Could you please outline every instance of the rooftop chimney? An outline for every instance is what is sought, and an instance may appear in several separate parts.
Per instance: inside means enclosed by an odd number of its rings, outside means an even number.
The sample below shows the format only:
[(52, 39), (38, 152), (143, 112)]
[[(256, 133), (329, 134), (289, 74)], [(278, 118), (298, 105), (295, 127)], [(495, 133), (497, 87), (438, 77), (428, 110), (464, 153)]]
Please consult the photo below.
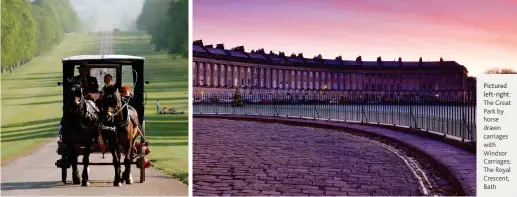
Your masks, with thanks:
[(199, 45), (203, 46), (203, 41), (201, 40), (197, 40), (193, 41), (194, 46), (195, 45)]
[(235, 47), (231, 50), (235, 51), (244, 52), (244, 46), (238, 46), (236, 47)]
[(362, 58), (363, 57), (359, 56), (356, 58), (356, 62), (357, 62), (361, 65), (363, 65)]
[(223, 49), (224, 51), (225, 47), (224, 49), (224, 44), (217, 44), (216, 47), (218, 49)]

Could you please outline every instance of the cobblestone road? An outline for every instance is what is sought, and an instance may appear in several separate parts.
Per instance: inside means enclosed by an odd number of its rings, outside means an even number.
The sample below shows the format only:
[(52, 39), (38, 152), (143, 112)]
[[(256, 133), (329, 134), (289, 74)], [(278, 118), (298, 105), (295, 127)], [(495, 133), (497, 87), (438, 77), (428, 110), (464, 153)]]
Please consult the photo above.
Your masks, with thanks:
[(268, 124), (257, 122), (194, 118), (194, 156), (193, 160), (194, 176), (193, 195), (336, 195), (423, 195), (419, 184), (403, 161), (393, 153), (378, 145), (342, 132), (308, 127), (296, 127), (280, 124)]

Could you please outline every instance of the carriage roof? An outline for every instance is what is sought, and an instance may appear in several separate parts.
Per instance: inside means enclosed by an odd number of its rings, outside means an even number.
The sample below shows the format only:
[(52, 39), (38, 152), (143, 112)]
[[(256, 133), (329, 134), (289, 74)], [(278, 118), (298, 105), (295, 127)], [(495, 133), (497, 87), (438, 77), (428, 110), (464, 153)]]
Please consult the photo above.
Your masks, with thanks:
[(73, 56), (65, 58), (62, 59), (63, 63), (78, 62), (91, 62), (118, 63), (129, 63), (133, 61), (143, 61), (146, 59), (143, 57), (127, 55), (79, 55), (77, 56)]

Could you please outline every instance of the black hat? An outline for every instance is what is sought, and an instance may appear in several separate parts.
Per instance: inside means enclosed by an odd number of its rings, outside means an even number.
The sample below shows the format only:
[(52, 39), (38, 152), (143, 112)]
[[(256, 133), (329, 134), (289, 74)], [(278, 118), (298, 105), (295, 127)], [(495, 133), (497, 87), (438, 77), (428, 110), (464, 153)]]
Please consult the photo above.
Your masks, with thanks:
[(76, 68), (78, 69), (85, 68), (90, 69), (92, 68), (88, 67), (86, 63), (81, 63), (79, 67)]

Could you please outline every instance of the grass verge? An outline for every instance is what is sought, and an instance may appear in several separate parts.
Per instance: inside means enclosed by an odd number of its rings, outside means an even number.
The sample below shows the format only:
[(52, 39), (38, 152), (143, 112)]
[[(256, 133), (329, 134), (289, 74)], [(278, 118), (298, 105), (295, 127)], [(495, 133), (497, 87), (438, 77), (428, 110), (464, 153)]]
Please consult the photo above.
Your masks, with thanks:
[(7, 73), (2, 75), (1, 86), (1, 128), (0, 132), (1, 140), (1, 159), (3, 163), (19, 156), (24, 155), (39, 147), (42, 143), (47, 142), (49, 137), (57, 136), (57, 127), (62, 114), (61, 112), (62, 104), (62, 88), (56, 84), (61, 81), (62, 71), (62, 66), (61, 59), (65, 57), (82, 54), (97, 54), (99, 49), (98, 36), (92, 36), (80, 34), (68, 34), (59, 45), (57, 45), (51, 50), (35, 58), (29, 63), (17, 68), (13, 75)]

